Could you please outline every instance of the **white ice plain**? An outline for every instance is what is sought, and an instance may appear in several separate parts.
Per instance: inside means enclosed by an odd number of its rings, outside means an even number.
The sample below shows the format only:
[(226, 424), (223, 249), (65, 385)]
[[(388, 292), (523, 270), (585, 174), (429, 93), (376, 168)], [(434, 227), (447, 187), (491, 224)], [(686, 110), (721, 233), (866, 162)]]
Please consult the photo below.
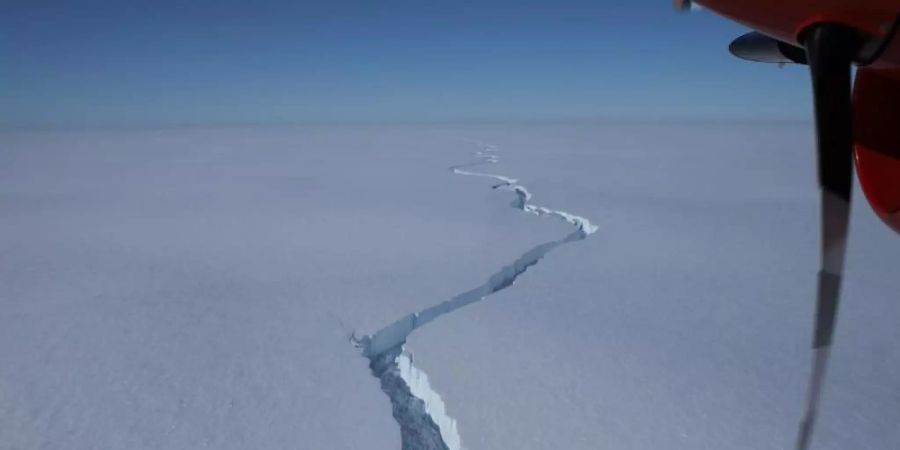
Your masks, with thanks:
[[(809, 360), (817, 253), (817, 197), (811, 135), (808, 124), (700, 124), (581, 123), (533, 125), (264, 127), (85, 132), (2, 132), (0, 145), (0, 448), (297, 449), (400, 449), (401, 428), (359, 341), (416, 312), (441, 312), (392, 343), (405, 342), (396, 373), (441, 416), (447, 449), (790, 449), (802, 411)], [(885, 449), (900, 446), (900, 326), (900, 239), (878, 222), (858, 194), (832, 366), (813, 448)], [(576, 225), (526, 208), (526, 203), (590, 221), (592, 235), (556, 246), (501, 289), (481, 291), (450, 312), (442, 304), (489, 283), (531, 250), (568, 237)], [(489, 160), (490, 164), (451, 171), (451, 167)], [(459, 171), (488, 173), (508, 178), (467, 176)]]

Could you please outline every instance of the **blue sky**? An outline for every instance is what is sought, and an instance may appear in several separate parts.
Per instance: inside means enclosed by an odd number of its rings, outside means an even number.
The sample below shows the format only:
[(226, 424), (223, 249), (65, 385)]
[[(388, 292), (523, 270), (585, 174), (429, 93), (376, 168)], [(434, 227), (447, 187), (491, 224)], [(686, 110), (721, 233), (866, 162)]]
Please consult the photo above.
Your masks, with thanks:
[(747, 30), (706, 10), (683, 16), (672, 11), (669, 0), (637, 1), (354, 1), (83, 1), (7, 0), (0, 5), (0, 125), (82, 127), (186, 125), (219, 123), (557, 120), (606, 117), (636, 119), (706, 118), (807, 119), (810, 111), (807, 76), (803, 67), (778, 67), (739, 61), (726, 52), (729, 41)]

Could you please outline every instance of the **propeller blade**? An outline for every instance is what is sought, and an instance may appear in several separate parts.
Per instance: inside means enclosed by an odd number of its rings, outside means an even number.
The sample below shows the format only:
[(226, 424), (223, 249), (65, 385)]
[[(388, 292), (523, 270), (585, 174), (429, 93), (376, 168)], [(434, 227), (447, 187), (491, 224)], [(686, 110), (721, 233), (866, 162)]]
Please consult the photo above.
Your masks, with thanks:
[(801, 423), (796, 446), (797, 450), (808, 450), (822, 393), (837, 314), (848, 232), (853, 173), (852, 152), (853, 145), (851, 95), (851, 64), (859, 45), (858, 35), (854, 30), (838, 24), (823, 23), (815, 25), (804, 34), (803, 39), (811, 75), (814, 94), (819, 182), (821, 190), (821, 262), (818, 280), (812, 367), (805, 416)]

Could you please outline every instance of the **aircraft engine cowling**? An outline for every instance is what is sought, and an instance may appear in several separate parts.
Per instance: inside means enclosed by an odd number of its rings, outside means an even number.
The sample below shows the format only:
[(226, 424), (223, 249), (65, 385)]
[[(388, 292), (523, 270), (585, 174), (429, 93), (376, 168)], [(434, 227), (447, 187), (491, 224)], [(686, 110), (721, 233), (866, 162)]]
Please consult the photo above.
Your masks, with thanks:
[(900, 233), (900, 69), (880, 69), (863, 67), (857, 71), (853, 95), (855, 155), (856, 171), (865, 196), (873, 209), (884, 222), (895, 231)]

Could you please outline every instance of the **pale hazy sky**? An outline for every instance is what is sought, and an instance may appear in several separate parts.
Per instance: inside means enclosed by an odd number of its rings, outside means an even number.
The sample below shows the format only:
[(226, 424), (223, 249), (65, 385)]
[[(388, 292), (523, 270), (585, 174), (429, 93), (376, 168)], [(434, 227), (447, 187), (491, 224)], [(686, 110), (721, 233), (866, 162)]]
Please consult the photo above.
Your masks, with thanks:
[(593, 118), (597, 117), (806, 119), (809, 115), (809, 88), (804, 68), (753, 64), (735, 59), (726, 51), (729, 41), (746, 30), (707, 11), (686, 15), (674, 14), (668, 1), (465, 1), (443, 2), (403, 1), (129, 1), (66, 1), (12, 0), (0, 4), (0, 126), (142, 126), (253, 122), (356, 122)]

